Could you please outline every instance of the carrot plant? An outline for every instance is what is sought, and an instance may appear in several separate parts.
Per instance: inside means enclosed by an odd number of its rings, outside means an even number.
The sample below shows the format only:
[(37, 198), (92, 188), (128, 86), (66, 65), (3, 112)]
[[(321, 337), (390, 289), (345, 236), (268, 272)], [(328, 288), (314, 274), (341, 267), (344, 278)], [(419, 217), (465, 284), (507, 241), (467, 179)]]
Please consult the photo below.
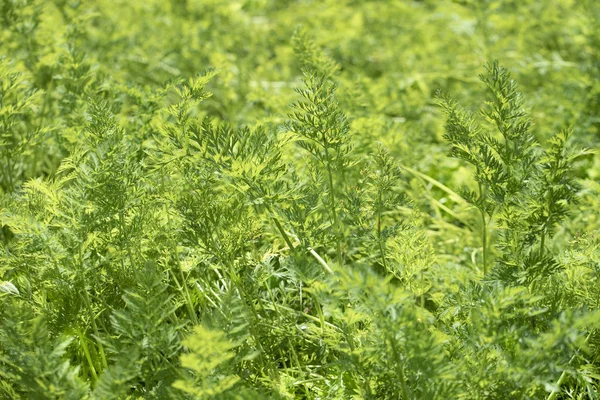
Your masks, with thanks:
[(598, 3), (593, 1), (452, 2), (256, 1), (77, 1), (6, 0), (0, 3), (0, 399), (598, 399), (600, 376), (599, 162), (595, 149), (598, 144)]

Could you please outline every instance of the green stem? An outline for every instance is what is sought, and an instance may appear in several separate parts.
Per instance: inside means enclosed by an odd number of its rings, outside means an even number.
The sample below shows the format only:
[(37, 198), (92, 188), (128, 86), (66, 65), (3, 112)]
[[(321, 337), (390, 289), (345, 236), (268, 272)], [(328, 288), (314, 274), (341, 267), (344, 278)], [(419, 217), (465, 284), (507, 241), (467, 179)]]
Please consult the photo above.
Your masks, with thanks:
[[(181, 284), (176, 278), (175, 274), (172, 275), (178, 287), (178, 289), (182, 295), (185, 301), (186, 307), (191, 320), (196, 324), (199, 323), (187, 285), (186, 280), (181, 267), (180, 259), (177, 247), (177, 243), (173, 243), (173, 250), (176, 260), (177, 268), (181, 278)], [(167, 215), (167, 221), (170, 227), (170, 215), (165, 206), (165, 211)]]
[(190, 294), (187, 287), (185, 278), (179, 264), (178, 265), (179, 272), (182, 280), (180, 283), (175, 273), (174, 272), (171, 276), (177, 286), (178, 290), (184, 299), (184, 302), (190, 318), (195, 324), (199, 323), (193, 307)]
[(269, 207), (269, 211), (270, 211), (272, 215), (271, 217), (277, 228), (282, 237), (291, 251), (294, 252), (295, 248), (292, 243), (289, 237), (283, 228), (279, 220), (274, 216), (272, 212)]
[(317, 298), (315, 294), (311, 292), (311, 296), (318, 315), (321, 328), (321, 334), (323, 337), (325, 330), (325, 318), (320, 303)]
[(79, 272), (81, 281), (83, 284), (83, 295), (81, 292), (80, 294), (89, 313), (93, 330), (95, 336), (102, 361), (102, 365), (105, 370), (108, 366), (106, 355), (102, 343), (99, 341), (100, 335), (93, 309), (87, 288), (85, 284), (85, 280), (83, 258), (81, 244), (78, 250), (78, 258), (80, 270)]
[(106, 369), (108, 365), (104, 349), (102, 343), (98, 339), (100, 338), (100, 334), (95, 319), (95, 317), (87, 289), (84, 287), (83, 293), (82, 297), (90, 315), (92, 327), (95, 335), (99, 350), (102, 361), (103, 368)]
[(77, 333), (79, 337), (81, 344), (83, 350), (87, 360), (91, 372), (93, 376), (94, 382), (98, 380), (98, 378), (96, 370), (93, 362), (86, 342), (86, 338), (82, 335), (82, 333), (78, 331)]
[[(269, 203), (265, 203), (266, 210), (270, 213), (270, 217), (275, 224), (277, 229), (289, 248), (292, 253), (296, 250), (290, 239), (288, 234), (285, 231), (283, 227)], [(251, 181), (245, 178), (241, 179), (253, 190), (259, 195), (257, 196), (262, 196), (263, 194), (260, 190), (253, 185)]]
[(7, 158), (7, 176), (8, 180), (7, 185), (7, 192), (11, 194), (14, 190), (13, 173), (13, 169), (12, 160), (8, 155)]
[(487, 274), (487, 225), (484, 211), (481, 212), (482, 224), (482, 235), (483, 257), (483, 269), (484, 275)]
[(324, 136), (324, 142), (325, 156), (327, 161), (326, 166), (328, 178), (329, 188), (329, 194), (331, 206), (331, 210), (336, 237), (336, 249), (338, 264), (341, 266), (343, 262), (342, 257), (340, 238), (340, 232), (336, 208), (335, 203), (335, 198), (333, 180), (333, 174), (332, 174), (328, 149), (328, 145), (327, 141)]
[(309, 247), (308, 250), (313, 257), (321, 264), (328, 273), (332, 274), (334, 273), (333, 271), (321, 256), (313, 249)]
[(378, 242), (381, 259), (384, 267), (387, 272), (388, 270), (387, 262), (386, 260), (383, 242), (381, 232), (381, 218), (382, 196), (381, 189), (378, 194), (378, 200), (377, 223), (377, 228)]
[[(478, 207), (479, 209), (481, 218), (482, 228), (482, 242), (483, 264), (483, 272), (485, 276), (487, 273), (487, 221), (486, 221), (484, 205), (482, 204)], [(479, 192), (479, 196), (480, 202), (485, 201), (484, 197), (483, 190), (481, 183), (478, 183)]]
[(393, 355), (396, 361), (395, 366), (396, 364), (396, 371), (398, 375), (398, 378), (400, 381), (402, 393), (402, 399), (407, 400), (412, 399), (409, 396), (409, 390), (407, 386), (406, 387), (406, 382), (403, 370), (403, 363), (402, 363), (394, 340), (390, 337), (390, 342), (392, 349)]
[[(247, 294), (243, 285), (233, 266), (233, 262), (226, 263), (230, 279), (237, 291), (244, 306), (250, 313), (251, 322), (248, 326), (249, 333), (253, 338), (256, 345), (260, 353), (260, 357), (266, 362), (268, 362), (267, 353), (262, 344), (262, 339), (257, 327), (260, 323), (261, 318), (259, 316), (252, 298)], [(272, 379), (277, 379), (278, 371), (269, 363), (267, 367)]]
[[(293, 253), (297, 250), (292, 243), (290, 238), (283, 228), (279, 220), (275, 217), (273, 212), (271, 208), (267, 205), (267, 209), (271, 214), (271, 218), (275, 224), (277, 228), (287, 245)], [(319, 262), (328, 273), (332, 274), (334, 273), (330, 266), (326, 262), (315, 250), (310, 247), (306, 248), (312, 256)], [(295, 240), (298, 240), (297, 236)]]

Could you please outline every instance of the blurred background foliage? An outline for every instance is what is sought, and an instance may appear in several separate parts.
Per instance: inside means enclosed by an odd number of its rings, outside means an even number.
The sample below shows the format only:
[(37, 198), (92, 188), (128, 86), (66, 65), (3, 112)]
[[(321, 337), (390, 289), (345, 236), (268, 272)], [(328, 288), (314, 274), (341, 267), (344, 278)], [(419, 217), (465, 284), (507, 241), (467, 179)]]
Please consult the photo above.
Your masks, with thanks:
[(31, 84), (44, 92), (54, 107), (72, 79), (97, 91), (112, 81), (152, 87), (211, 68), (218, 69), (210, 113), (228, 121), (244, 122), (284, 115), (293, 92), (284, 88), (297, 85), (300, 72), (294, 56), (291, 38), (300, 24), (340, 67), (337, 78), (348, 98), (353, 116), (362, 114), (394, 124), (406, 137), (411, 130), (420, 131), (420, 137), (433, 141), (439, 136), (439, 125), (431, 108), (432, 98), (438, 89), (472, 95), (471, 104), (480, 95), (476, 77), (485, 61), (500, 59), (519, 83), (536, 120), (537, 134), (543, 138), (558, 127), (572, 125), (589, 135), (597, 134), (597, 122), (593, 116), (597, 106), (598, 40), (598, 7), (594, 1), (352, 1), (143, 1), (49, 1), (5, 0), (2, 4), (2, 51), (13, 69), (31, 74)]
[[(36, 107), (53, 128), (38, 145), (48, 148), (42, 169), (21, 172), (27, 176), (51, 172), (74, 138), (67, 132), (86, 107), (79, 103), (81, 93), (110, 96), (116, 85), (134, 85), (150, 92), (169, 82), (213, 68), (219, 73), (210, 85), (213, 95), (202, 112), (235, 124), (279, 123), (284, 120), (301, 75), (291, 39), (300, 25), (339, 67), (335, 76), (345, 111), (353, 118), (353, 131), (382, 143), (406, 164), (419, 166), (423, 171), (448, 180), (457, 168), (444, 159), (445, 169), (436, 168), (446, 153), (440, 146), (443, 125), (433, 99), (437, 90), (461, 94), (463, 104), (474, 109), (482, 92), (477, 77), (484, 62), (498, 58), (519, 83), (535, 123), (535, 135), (542, 141), (563, 127), (574, 127), (578, 140), (588, 146), (598, 140), (600, 12), (594, 0), (502, 1), (289, 1), (281, 0), (223, 1), (48, 1), (6, 0), (2, 2), (0, 49), (5, 67), (24, 76), (20, 91), (41, 91)], [(131, 100), (119, 98), (129, 106), (123, 108), (120, 116), (125, 122), (135, 110)]]

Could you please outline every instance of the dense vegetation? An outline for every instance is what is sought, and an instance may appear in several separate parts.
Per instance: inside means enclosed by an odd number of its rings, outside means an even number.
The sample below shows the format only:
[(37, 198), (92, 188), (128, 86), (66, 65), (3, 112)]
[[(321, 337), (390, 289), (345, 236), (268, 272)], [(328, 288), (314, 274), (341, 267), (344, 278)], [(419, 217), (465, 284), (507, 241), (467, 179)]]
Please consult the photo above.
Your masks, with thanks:
[(599, 399), (600, 391), (600, 157), (594, 151), (600, 141), (600, 2), (593, 0), (464, 0), (460, 1), (254, 0), (0, 0), (0, 399)]

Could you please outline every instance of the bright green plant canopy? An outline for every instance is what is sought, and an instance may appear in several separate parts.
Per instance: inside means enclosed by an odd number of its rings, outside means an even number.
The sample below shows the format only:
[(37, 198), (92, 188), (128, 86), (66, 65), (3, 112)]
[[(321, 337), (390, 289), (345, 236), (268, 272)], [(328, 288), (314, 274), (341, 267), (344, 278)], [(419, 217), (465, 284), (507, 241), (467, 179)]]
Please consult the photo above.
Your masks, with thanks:
[(600, 399), (600, 157), (600, 2), (589, 0), (460, 1), (252, 0), (0, 0), (0, 399), (549, 399)]

